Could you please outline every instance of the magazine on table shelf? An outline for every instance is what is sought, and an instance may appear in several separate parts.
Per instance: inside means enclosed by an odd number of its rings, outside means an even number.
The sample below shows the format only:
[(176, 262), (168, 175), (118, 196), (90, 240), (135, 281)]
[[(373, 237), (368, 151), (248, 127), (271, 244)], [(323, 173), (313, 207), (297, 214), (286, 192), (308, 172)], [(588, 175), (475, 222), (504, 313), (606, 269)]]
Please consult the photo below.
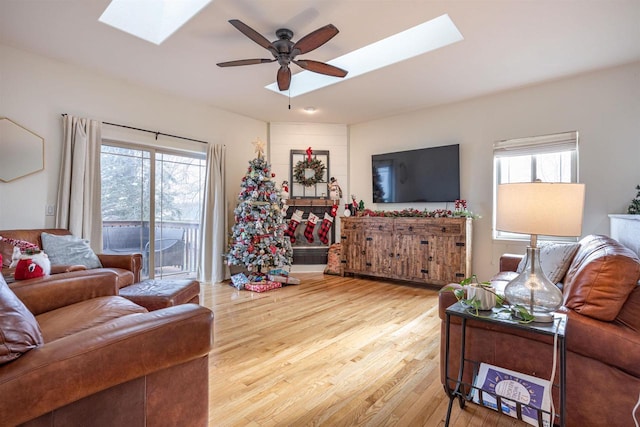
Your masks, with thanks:
[[(521, 403), (521, 410), (522, 420), (534, 426), (538, 426), (538, 409), (550, 412), (550, 381), (531, 376), (481, 362), (478, 375), (474, 384), (473, 402), (478, 403), (498, 411), (496, 395), (502, 396), (502, 412), (514, 418), (518, 418), (517, 414), (516, 401)], [(542, 412), (543, 427), (550, 427), (550, 414)], [(479, 389), (483, 390), (481, 403)]]

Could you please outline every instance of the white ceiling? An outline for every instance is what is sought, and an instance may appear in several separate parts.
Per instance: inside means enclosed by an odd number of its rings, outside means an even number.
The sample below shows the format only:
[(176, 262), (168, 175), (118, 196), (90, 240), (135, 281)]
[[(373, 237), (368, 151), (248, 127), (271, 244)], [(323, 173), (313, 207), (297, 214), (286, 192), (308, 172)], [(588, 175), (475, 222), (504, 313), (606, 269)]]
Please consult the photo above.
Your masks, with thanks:
[[(0, 43), (91, 68), (105, 74), (166, 92), (198, 100), (213, 106), (269, 122), (312, 122), (352, 124), (559, 78), (565, 76), (640, 60), (640, 0), (450, 0), (446, 1), (374, 0), (215, 0), (161, 45), (157, 46), (97, 22), (110, 0), (0, 0)], [(239, 19), (270, 40), (276, 40), (275, 30), (284, 26), (294, 31), (293, 41), (326, 24), (334, 24), (341, 32), (326, 44), (300, 58), (327, 61), (388, 36), (444, 14), (449, 15), (464, 37), (463, 41), (430, 53), (291, 99), (291, 110), (287, 97), (263, 88), (275, 80), (278, 63), (226, 68), (216, 67), (217, 62), (250, 58), (270, 58), (270, 54), (227, 23), (229, 19)], [(307, 106), (316, 106), (317, 112), (311, 116), (301, 110)], [(294, 74), (301, 70), (292, 64)]]

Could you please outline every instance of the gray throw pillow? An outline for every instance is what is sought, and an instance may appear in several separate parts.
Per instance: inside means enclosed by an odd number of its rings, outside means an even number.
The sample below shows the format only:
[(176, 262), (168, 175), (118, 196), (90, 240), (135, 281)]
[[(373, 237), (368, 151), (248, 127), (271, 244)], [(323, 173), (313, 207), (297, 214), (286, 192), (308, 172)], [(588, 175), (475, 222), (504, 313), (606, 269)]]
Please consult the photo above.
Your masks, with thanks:
[(26, 352), (43, 344), (43, 338), (38, 323), (33, 315), (7, 285), (1, 274), (0, 276), (0, 365), (16, 359)]
[[(565, 243), (543, 242), (539, 244), (540, 252), (540, 259), (541, 267), (546, 276), (552, 283), (556, 284), (562, 280), (567, 272), (574, 257), (580, 246), (580, 243)], [(518, 274), (522, 272), (527, 261), (527, 254), (519, 264), (517, 270)]]
[(89, 245), (87, 240), (81, 239), (72, 235), (56, 235), (43, 232), (41, 236), (43, 251), (47, 254), (52, 265), (84, 265), (89, 269), (102, 267), (100, 260)]

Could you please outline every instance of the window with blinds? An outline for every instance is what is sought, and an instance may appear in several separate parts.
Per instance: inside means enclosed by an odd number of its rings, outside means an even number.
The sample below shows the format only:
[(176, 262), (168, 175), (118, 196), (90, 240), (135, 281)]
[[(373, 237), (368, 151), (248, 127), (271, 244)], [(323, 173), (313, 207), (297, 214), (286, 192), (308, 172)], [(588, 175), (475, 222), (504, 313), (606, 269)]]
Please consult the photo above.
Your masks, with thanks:
[[(573, 131), (555, 134), (498, 141), (494, 143), (494, 230), (494, 239), (528, 240), (530, 236), (495, 230), (496, 194), (498, 185), (506, 183), (531, 182), (537, 181), (548, 182), (578, 182), (578, 131)], [(544, 240), (544, 235), (539, 237)], [(554, 240), (558, 240), (557, 236)]]

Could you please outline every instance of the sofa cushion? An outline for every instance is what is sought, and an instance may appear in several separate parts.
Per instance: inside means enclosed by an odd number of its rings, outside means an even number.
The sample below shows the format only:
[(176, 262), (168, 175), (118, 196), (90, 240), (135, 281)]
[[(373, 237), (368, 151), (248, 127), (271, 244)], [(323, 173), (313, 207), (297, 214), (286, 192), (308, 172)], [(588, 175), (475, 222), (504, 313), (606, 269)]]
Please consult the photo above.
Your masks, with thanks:
[(25, 306), (19, 298), (14, 294), (0, 275), (0, 365), (13, 360), (19, 357), (24, 353), (42, 344), (43, 338), (38, 323), (33, 315)]
[[(549, 280), (554, 284), (562, 281), (574, 257), (580, 246), (578, 243), (565, 243), (543, 242), (539, 245), (540, 255), (540, 261), (542, 269)], [(521, 274), (529, 257), (525, 255), (518, 265), (517, 272)]]
[(109, 322), (113, 320), (131, 314), (148, 312), (145, 308), (138, 305), (122, 297), (116, 296), (107, 296), (90, 299), (66, 306), (38, 315), (37, 319), (42, 329), (42, 335), (45, 342), (50, 342)]
[(590, 235), (580, 240), (580, 248), (573, 259), (566, 276), (564, 286), (564, 305), (583, 315), (605, 321), (613, 321), (616, 317), (630, 294), (635, 288), (640, 277), (640, 261), (634, 252), (620, 244), (610, 237), (598, 235)]
[(88, 241), (84, 240), (72, 235), (56, 235), (43, 232), (41, 238), (44, 252), (48, 255), (52, 265), (83, 265), (89, 268), (101, 268), (102, 265), (99, 259), (89, 245)]

